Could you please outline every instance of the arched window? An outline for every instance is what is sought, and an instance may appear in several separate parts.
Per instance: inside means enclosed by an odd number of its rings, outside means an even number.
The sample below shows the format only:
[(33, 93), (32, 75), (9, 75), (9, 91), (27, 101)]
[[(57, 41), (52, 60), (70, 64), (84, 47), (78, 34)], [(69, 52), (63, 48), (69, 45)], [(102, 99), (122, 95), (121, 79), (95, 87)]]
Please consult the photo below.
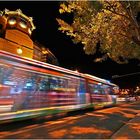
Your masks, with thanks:
[(8, 21), (9, 24), (12, 25), (16, 24), (16, 17), (10, 17)]
[(28, 31), (31, 36), (31, 34), (32, 32), (30, 28), (29, 27)]
[(25, 20), (21, 19), (19, 23), (20, 26), (25, 29), (26, 27), (27, 29), (27, 22)]

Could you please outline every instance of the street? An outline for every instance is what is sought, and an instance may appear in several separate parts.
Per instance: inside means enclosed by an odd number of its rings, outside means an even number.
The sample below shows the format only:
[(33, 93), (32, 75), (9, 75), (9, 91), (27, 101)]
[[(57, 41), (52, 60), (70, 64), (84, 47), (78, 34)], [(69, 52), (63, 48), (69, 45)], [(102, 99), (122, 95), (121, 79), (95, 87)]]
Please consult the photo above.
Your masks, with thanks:
[(126, 104), (104, 109), (93, 111), (81, 112), (76, 113), (72, 115), (54, 120), (44, 120), (46, 119), (38, 120), (28, 120), (24, 121), (1, 125), (0, 130), (0, 138), (3, 139), (34, 139), (108, 139), (112, 137), (121, 127), (128, 123), (131, 119), (135, 117), (136, 114), (140, 113), (140, 107), (139, 102), (136, 102), (132, 104)]

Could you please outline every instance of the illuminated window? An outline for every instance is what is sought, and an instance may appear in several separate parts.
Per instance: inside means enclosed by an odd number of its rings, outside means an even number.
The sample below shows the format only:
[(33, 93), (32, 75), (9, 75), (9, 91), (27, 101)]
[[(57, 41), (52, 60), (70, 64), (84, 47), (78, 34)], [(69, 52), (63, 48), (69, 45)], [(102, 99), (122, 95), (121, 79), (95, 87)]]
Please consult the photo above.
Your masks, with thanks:
[(32, 33), (30, 27), (28, 30), (29, 34), (31, 34)]
[(27, 23), (23, 20), (21, 20), (19, 24), (21, 27), (25, 29), (26, 27), (27, 29)]
[(16, 24), (16, 18), (13, 17), (9, 19), (8, 22), (11, 26), (12, 25)]

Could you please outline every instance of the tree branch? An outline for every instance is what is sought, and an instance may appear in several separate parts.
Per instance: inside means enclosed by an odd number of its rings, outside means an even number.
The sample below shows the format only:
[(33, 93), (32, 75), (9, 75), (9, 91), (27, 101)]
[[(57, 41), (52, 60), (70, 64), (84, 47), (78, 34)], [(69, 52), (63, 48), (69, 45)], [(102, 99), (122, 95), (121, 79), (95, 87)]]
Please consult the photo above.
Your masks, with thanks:
[(105, 2), (108, 3), (110, 7), (112, 7), (113, 10), (112, 10), (108, 8), (103, 8), (117, 15), (124, 17), (129, 20), (130, 20), (129, 17), (126, 16), (126, 15), (116, 12), (112, 5), (107, 1)]
[(131, 40), (131, 38), (119, 32), (118, 34), (130, 40)]
[(137, 44), (140, 46), (140, 40), (138, 40), (138, 38), (134, 36), (132, 36), (132, 40)]
[(129, 6), (131, 17), (135, 25), (136, 29), (135, 30), (138, 36), (138, 40), (140, 40), (140, 35), (139, 26), (134, 16), (131, 6), (130, 2), (129, 3), (130, 6)]
[(136, 20), (132, 10), (130, 2), (128, 0), (128, 4), (130, 5), (126, 6), (125, 6), (123, 2), (120, 2), (120, 3), (127, 13), (130, 19), (129, 19), (133, 26), (134, 26), (136, 33), (138, 37), (139, 42), (140, 40), (140, 29), (139, 25)]

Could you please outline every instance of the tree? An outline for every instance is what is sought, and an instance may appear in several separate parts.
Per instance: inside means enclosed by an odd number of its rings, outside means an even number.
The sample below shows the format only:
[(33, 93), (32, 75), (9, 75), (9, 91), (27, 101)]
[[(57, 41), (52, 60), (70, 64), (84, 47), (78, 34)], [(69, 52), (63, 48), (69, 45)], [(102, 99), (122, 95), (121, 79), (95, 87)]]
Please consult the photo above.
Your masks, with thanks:
[(108, 58), (110, 58), (118, 63), (127, 63), (129, 59), (136, 59), (140, 60), (140, 15), (140, 2), (138, 1), (119, 1), (111, 0), (113, 1), (108, 0), (88, 1), (82, 1), (78, 0), (80, 1), (71, 1), (61, 2), (59, 10), (61, 14), (66, 13), (73, 13), (73, 20), (72, 24), (70, 24), (61, 19), (57, 19), (58, 22), (60, 26), (59, 29), (61, 31), (67, 35), (71, 37), (74, 43), (78, 43), (80, 42), (82, 43), (84, 47), (83, 48), (86, 54), (95, 54), (97, 51), (97, 45), (99, 42), (99, 51), (101, 52), (102, 56), (102, 57), (95, 60), (96, 62), (105, 60)]

